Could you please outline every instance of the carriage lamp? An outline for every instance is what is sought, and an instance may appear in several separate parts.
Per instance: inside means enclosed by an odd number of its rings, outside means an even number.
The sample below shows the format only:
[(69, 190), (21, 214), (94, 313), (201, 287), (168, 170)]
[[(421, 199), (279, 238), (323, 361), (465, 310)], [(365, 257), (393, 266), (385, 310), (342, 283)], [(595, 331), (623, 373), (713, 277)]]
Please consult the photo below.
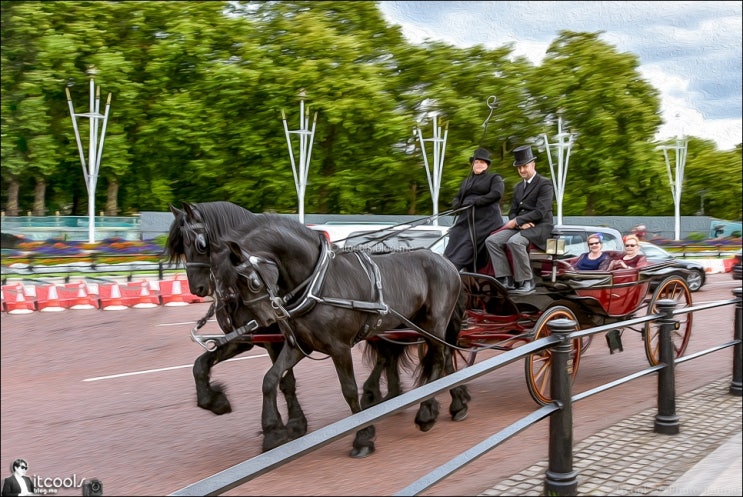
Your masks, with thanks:
[(560, 238), (549, 238), (546, 242), (546, 248), (545, 253), (552, 255), (561, 255), (565, 254), (565, 248), (566, 244), (564, 239)]

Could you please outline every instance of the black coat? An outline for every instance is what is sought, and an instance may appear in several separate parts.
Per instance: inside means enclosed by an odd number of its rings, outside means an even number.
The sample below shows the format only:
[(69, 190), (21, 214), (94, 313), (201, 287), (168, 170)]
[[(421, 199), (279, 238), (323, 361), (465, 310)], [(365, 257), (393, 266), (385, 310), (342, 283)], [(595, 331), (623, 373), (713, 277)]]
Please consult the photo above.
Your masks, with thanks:
[(477, 270), (473, 267), (475, 256), (472, 238), (473, 234), (477, 250), (477, 265), (482, 268), (487, 262), (487, 251), (485, 247), (485, 239), (494, 231), (498, 229), (504, 224), (500, 205), (500, 201), (504, 191), (504, 183), (502, 177), (498, 174), (492, 174), (487, 172), (476, 175), (471, 173), (462, 183), (459, 190), (451, 205), (456, 209), (468, 205), (472, 207), (459, 213), (454, 224), (449, 231), (449, 239), (444, 254), (458, 269)]
[(554, 200), (554, 189), (551, 179), (535, 174), (531, 182), (524, 191), (523, 180), (516, 185), (509, 214), (509, 219), (516, 218), (518, 226), (528, 223), (534, 223), (534, 227), (520, 233), (532, 243), (544, 251), (546, 245), (546, 241), (550, 236), (554, 226), (552, 205)]
[[(2, 496), (16, 496), (20, 495), (21, 489), (20, 484), (18, 483), (13, 475), (9, 477), (5, 478), (2, 488)], [(25, 481), (29, 491), (33, 493), (36, 492), (33, 483), (30, 477), (22, 476)]]

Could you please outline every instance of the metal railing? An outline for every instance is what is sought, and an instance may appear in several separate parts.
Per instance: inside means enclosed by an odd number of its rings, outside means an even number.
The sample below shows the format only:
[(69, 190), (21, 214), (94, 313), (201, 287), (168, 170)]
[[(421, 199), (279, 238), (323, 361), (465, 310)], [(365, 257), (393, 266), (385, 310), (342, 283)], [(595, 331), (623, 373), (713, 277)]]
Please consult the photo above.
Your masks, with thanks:
[[(679, 432), (679, 419), (675, 411), (675, 365), (730, 347), (734, 347), (730, 395), (743, 395), (743, 378), (741, 342), (743, 316), (740, 287), (732, 291), (736, 298), (675, 310), (674, 300), (658, 300), (657, 305), (660, 313), (574, 332), (576, 322), (564, 319), (556, 319), (547, 323), (552, 334), (467, 367), (452, 374), (366, 409), (178, 490), (170, 495), (218, 495), (241, 485), (384, 418), (474, 379), (497, 370), (530, 354), (549, 348), (552, 353), (551, 403), (541, 407), (491, 436), (399, 491), (396, 495), (417, 495), (537, 422), (549, 417), (549, 461), (544, 482), (545, 495), (577, 495), (577, 473), (573, 469), (573, 432), (572, 403), (652, 373), (658, 373), (658, 407), (654, 428), (657, 433), (674, 434)], [(573, 339), (652, 321), (659, 322), (659, 364), (574, 396), (571, 391), (572, 385), (571, 344)], [(673, 316), (735, 304), (733, 340), (690, 355), (674, 359), (672, 334), (678, 323)]]

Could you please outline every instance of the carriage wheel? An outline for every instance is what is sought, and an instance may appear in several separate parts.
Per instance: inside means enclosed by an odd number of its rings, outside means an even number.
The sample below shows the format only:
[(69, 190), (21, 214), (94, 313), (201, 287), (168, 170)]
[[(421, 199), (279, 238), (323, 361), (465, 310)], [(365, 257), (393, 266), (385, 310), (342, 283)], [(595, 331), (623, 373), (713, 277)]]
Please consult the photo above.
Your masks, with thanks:
[[(677, 276), (671, 276), (662, 281), (656, 289), (648, 305), (647, 314), (654, 314), (658, 312), (656, 301), (664, 299), (671, 299), (677, 303), (676, 309), (686, 308), (692, 305), (691, 293), (685, 280)], [(687, 348), (691, 333), (693, 317), (692, 313), (674, 316), (680, 326), (672, 332), (672, 340), (676, 358), (681, 357)], [(660, 326), (656, 321), (645, 323), (644, 338), (646, 356), (651, 366), (657, 365), (660, 361)]]
[(588, 348), (592, 342), (593, 338), (593, 335), (589, 335), (587, 336), (581, 337), (581, 354), (585, 353), (585, 352)]
[[(552, 369), (552, 352), (549, 348), (540, 352), (531, 354), (525, 360), (526, 380), (530, 395), (539, 405), (545, 405), (552, 401), (550, 394)], [(545, 311), (539, 318), (534, 327), (533, 341), (551, 335), (551, 333), (547, 325), (550, 321), (557, 319), (569, 319), (576, 323), (574, 330), (579, 330), (578, 320), (572, 310), (564, 306), (555, 306)], [(581, 339), (573, 339), (571, 355), (572, 365), (572, 381), (574, 381), (577, 374), (581, 351)]]

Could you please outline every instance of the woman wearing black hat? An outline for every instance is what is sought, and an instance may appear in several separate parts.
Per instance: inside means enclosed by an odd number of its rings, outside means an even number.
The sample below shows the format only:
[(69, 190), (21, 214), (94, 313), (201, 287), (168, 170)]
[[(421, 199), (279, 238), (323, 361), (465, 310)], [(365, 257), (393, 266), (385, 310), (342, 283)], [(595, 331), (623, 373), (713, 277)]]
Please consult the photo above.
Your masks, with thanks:
[(470, 158), (471, 170), (467, 178), (463, 180), (458, 193), (452, 202), (453, 209), (468, 207), (458, 213), (455, 223), (449, 230), (449, 239), (444, 255), (460, 270), (474, 271), (487, 264), (487, 252), (485, 246), (485, 239), (504, 224), (500, 206), (500, 200), (504, 191), (504, 183), (500, 174), (491, 174), (487, 172), (491, 163), (490, 154), (485, 148), (478, 148)]

